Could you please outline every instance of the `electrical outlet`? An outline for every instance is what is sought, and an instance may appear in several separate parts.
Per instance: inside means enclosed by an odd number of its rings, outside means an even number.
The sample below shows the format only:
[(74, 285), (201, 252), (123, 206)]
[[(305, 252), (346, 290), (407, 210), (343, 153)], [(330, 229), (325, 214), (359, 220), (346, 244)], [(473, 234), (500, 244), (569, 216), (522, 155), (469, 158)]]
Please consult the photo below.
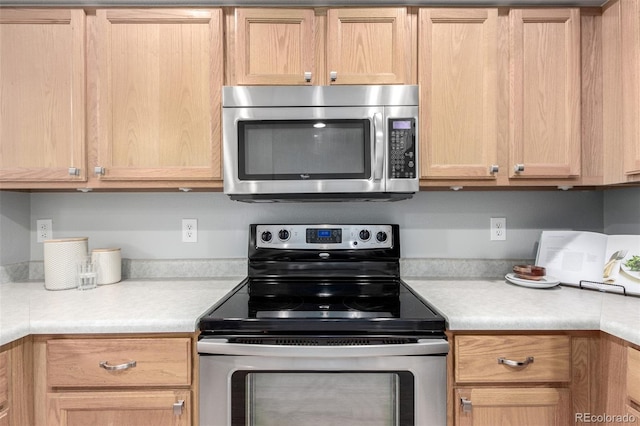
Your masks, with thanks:
[(502, 241), (506, 240), (506, 218), (490, 218), (490, 240), (495, 241)]
[(37, 242), (44, 242), (44, 241), (52, 238), (52, 219), (41, 219), (36, 221), (37, 237)]
[(197, 219), (182, 219), (182, 242), (197, 242)]

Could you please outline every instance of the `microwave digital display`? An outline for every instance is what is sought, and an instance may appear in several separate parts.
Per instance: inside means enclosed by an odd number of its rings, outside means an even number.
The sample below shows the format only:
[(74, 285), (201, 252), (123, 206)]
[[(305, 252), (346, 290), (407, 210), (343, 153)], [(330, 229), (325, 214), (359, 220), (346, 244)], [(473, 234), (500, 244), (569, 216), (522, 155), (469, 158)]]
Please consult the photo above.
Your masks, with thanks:
[(407, 129), (411, 129), (411, 121), (409, 120), (394, 120), (392, 125), (393, 129), (400, 129), (402, 130)]

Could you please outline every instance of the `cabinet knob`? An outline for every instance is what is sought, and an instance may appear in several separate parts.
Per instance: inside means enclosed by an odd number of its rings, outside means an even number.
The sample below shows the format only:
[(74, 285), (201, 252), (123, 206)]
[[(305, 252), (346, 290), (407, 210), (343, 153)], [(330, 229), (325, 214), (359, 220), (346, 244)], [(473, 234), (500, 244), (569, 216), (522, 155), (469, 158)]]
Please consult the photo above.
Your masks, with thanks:
[(499, 172), (499, 165), (494, 164), (494, 165), (489, 166), (489, 172), (490, 174), (494, 174)]
[(331, 71), (330, 74), (330, 79), (333, 83), (334, 82), (337, 80), (337, 71)]
[(516, 173), (520, 173), (524, 171), (525, 169), (525, 165), (523, 164), (516, 164), (514, 167), (514, 172)]
[(68, 174), (71, 176), (79, 176), (80, 174), (80, 169), (75, 167), (69, 167), (68, 170)]
[(312, 77), (312, 73), (308, 71), (306, 72), (304, 72), (304, 78), (306, 82), (310, 82)]
[(460, 401), (461, 403), (462, 411), (465, 413), (470, 413), (472, 410), (472, 402), (468, 399), (463, 397)]
[(185, 401), (183, 400), (179, 400), (173, 404), (173, 413), (175, 416), (179, 416), (183, 414), (184, 404), (185, 406)]
[(97, 175), (105, 175), (105, 168), (103, 167), (97, 166), (95, 167), (94, 168), (94, 173)]

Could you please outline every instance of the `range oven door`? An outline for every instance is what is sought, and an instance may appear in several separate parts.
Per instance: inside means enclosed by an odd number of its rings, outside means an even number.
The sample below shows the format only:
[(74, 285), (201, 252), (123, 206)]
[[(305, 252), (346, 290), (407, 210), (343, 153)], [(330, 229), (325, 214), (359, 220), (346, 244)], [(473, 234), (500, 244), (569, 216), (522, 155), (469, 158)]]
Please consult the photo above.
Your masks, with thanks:
[(326, 425), (335, 424), (357, 426), (391, 425), (396, 426), (446, 426), (446, 357), (448, 345), (445, 339), (422, 340), (415, 344), (360, 346), (325, 346), (319, 347), (236, 344), (217, 339), (203, 339), (197, 344), (200, 355), (200, 422), (201, 426)]

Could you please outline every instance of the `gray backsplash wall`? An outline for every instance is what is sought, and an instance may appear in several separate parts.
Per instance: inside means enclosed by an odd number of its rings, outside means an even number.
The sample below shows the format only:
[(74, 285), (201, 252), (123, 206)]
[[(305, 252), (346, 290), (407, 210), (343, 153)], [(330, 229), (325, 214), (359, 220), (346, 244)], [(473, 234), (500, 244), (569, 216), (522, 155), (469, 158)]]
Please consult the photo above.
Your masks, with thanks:
[(7, 265), (30, 260), (30, 250), (31, 218), (30, 214), (31, 206), (31, 194), (23, 192), (0, 191), (0, 265)]
[(630, 188), (611, 189), (604, 192), (604, 232), (608, 234), (640, 234), (640, 187), (632, 187)]
[[(433, 258), (514, 259), (535, 257), (536, 242), (542, 229), (571, 229), (604, 231), (603, 191), (462, 191), (420, 192), (411, 200), (392, 203), (313, 203), (287, 204), (248, 204), (231, 201), (224, 194), (199, 192), (185, 193), (31, 193), (22, 212), (30, 215), (29, 255), (24, 260), (43, 260), (43, 244), (35, 241), (35, 220), (47, 218), (53, 219), (53, 238), (88, 236), (90, 248), (121, 247), (123, 257), (133, 259), (179, 259), (246, 258), (248, 227), (250, 223), (305, 222), (368, 222), (397, 223), (401, 226), (402, 256), (406, 258)], [(507, 242), (489, 241), (489, 221), (490, 217), (507, 217)], [(182, 243), (180, 227), (182, 218), (198, 218), (198, 243)], [(3, 219), (14, 211), (3, 203), (1, 211)], [(3, 249), (12, 240), (5, 238), (3, 229), (1, 240)], [(640, 192), (636, 190), (624, 195), (640, 199)]]

